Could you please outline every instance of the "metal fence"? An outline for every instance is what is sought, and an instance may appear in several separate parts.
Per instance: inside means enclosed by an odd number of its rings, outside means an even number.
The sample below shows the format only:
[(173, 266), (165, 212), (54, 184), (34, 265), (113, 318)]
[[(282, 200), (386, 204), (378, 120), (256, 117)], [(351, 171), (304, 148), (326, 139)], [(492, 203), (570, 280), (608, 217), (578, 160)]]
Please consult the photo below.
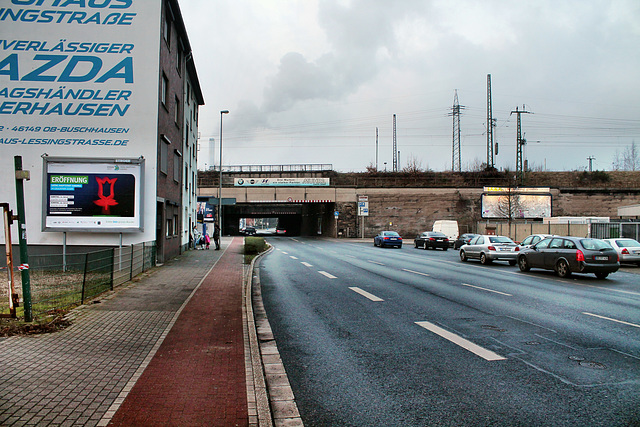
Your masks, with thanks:
[(591, 224), (591, 230), (590, 237), (603, 239), (610, 238), (618, 238), (623, 237), (638, 240), (640, 236), (640, 222), (622, 222), (618, 223), (595, 223)]
[[(156, 254), (155, 242), (147, 242), (138, 244), (78, 254), (70, 254), (30, 255), (29, 265), (32, 300), (32, 313), (35, 318), (51, 312), (67, 309), (75, 305), (82, 304), (86, 301), (127, 282), (137, 275), (155, 266)], [(15, 273), (15, 288), (22, 300), (21, 274)], [(0, 313), (8, 312), (8, 297), (0, 301)]]

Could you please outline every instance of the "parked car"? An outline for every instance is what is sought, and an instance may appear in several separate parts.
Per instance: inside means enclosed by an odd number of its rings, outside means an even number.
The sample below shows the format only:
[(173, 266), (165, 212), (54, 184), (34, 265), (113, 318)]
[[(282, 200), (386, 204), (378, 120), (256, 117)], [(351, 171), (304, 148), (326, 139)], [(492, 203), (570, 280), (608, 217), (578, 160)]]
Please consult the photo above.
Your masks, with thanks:
[(542, 240), (548, 237), (553, 237), (556, 235), (546, 234), (533, 234), (528, 236), (524, 239), (522, 241), (519, 245), (521, 250), (525, 248), (528, 248), (532, 246)]
[(418, 235), (414, 240), (415, 248), (430, 249), (435, 249), (439, 248), (445, 251), (449, 249), (449, 239), (444, 233), (431, 231), (432, 232), (424, 232)]
[(397, 232), (393, 231), (381, 231), (378, 235), (374, 237), (374, 246), (384, 247), (389, 246), (394, 246), (400, 248), (402, 247), (402, 238)]
[(524, 272), (528, 271), (532, 268), (537, 268), (553, 270), (561, 277), (567, 277), (574, 273), (595, 273), (596, 277), (601, 279), (618, 270), (620, 266), (618, 254), (608, 243), (600, 239), (558, 236), (545, 239), (519, 253), (517, 260), (520, 270)]
[(466, 233), (461, 235), (454, 241), (453, 245), (454, 249), (458, 249), (465, 244), (468, 244), (474, 237), (478, 236), (478, 234), (470, 233)]
[(466, 261), (469, 259), (479, 259), (482, 264), (488, 264), (494, 261), (503, 260), (508, 261), (510, 265), (515, 265), (518, 252), (518, 245), (509, 238), (505, 236), (489, 235), (478, 235), (471, 240), (468, 244), (461, 247), (459, 253), (461, 261)]
[(626, 238), (614, 238), (610, 239), (603, 239), (607, 242), (615, 249), (619, 256), (619, 261), (622, 263), (634, 263), (640, 266), (640, 242), (634, 239)]
[(452, 244), (454, 240), (458, 238), (459, 232), (458, 222), (455, 220), (436, 220), (433, 225), (432, 231), (437, 232), (441, 232), (445, 234), (449, 240), (450, 244)]

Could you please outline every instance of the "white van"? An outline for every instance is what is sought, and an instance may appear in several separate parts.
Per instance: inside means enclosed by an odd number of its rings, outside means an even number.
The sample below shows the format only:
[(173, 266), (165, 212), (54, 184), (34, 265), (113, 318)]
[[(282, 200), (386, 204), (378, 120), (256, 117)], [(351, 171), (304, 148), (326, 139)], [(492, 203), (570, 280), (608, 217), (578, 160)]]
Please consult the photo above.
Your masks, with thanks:
[(458, 224), (456, 220), (438, 220), (434, 222), (432, 231), (436, 231), (444, 233), (448, 237), (450, 245), (453, 245), (454, 241), (458, 238), (459, 232)]

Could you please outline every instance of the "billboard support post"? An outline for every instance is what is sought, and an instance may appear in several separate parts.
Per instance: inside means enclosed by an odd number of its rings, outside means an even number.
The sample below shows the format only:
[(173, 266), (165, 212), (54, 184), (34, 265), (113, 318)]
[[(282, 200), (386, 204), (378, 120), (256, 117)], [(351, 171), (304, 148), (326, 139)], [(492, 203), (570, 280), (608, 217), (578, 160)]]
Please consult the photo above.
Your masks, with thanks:
[(22, 282), (23, 298), (25, 322), (32, 322), (32, 305), (30, 283), (30, 279), (27, 242), (27, 233), (24, 200), (24, 195), (23, 180), (29, 179), (29, 171), (22, 171), (22, 156), (14, 156), (15, 168), (16, 196), (18, 217), (20, 256), (20, 266)]
[(67, 235), (65, 230), (63, 233), (63, 244), (62, 248), (63, 252), (63, 272), (66, 272), (67, 270), (66, 254), (67, 242)]

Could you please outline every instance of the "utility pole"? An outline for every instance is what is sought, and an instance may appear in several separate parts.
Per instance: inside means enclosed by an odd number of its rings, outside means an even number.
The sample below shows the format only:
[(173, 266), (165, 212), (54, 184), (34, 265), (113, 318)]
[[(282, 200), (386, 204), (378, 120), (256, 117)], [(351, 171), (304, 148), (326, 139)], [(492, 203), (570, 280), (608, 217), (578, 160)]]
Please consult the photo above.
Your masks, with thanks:
[(396, 114), (393, 114), (393, 167), (392, 171), (397, 173), (398, 169), (397, 146), (396, 131)]
[(460, 125), (460, 118), (461, 110), (465, 108), (459, 105), (457, 91), (455, 89), (454, 102), (451, 110), (452, 112), (448, 114), (453, 117), (453, 132), (452, 155), (452, 171), (461, 172), (461, 149), (460, 138), (461, 134)]
[(516, 176), (522, 186), (524, 179), (524, 173), (523, 148), (527, 141), (522, 137), (521, 126), (521, 114), (530, 114), (530, 112), (526, 111), (523, 104), (523, 110), (519, 110), (516, 106), (516, 110), (511, 112), (511, 114), (517, 114), (517, 137), (516, 170)]
[(375, 164), (376, 168), (376, 173), (378, 170), (378, 127), (376, 127), (376, 160)]
[(492, 115), (492, 106), (491, 83), (491, 74), (487, 74), (487, 126), (487, 158), (486, 165), (487, 169), (494, 168), (494, 156), (497, 155), (497, 144), (494, 152), (494, 133), (493, 131), (496, 126), (496, 121)]
[(590, 156), (586, 159), (589, 161), (589, 172), (592, 172), (592, 161), (596, 159), (594, 158), (596, 157)]
[(15, 174), (16, 196), (18, 215), (20, 258), (21, 263), (20, 267), (22, 283), (25, 322), (30, 322), (33, 320), (32, 313), (32, 304), (28, 253), (27, 238), (27, 232), (23, 180), (30, 180), (30, 172), (22, 169), (22, 156), (14, 156)]

